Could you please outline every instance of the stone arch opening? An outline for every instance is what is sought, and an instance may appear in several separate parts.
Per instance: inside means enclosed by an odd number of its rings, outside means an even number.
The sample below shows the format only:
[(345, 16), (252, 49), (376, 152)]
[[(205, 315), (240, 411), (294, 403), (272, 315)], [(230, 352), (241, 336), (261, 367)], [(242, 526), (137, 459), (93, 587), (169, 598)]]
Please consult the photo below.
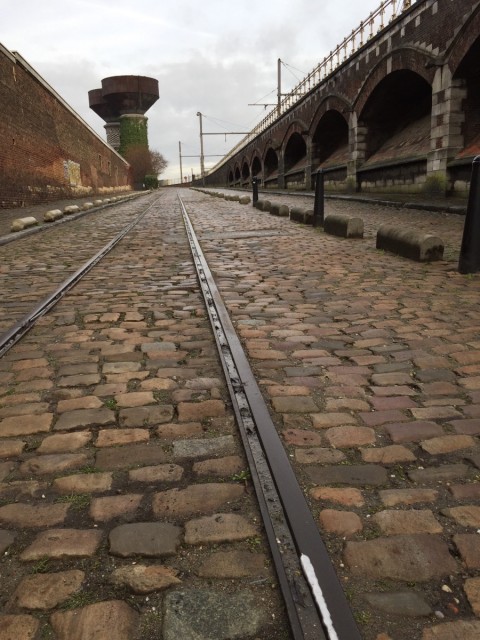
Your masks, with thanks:
[(249, 180), (250, 175), (250, 170), (247, 161), (244, 161), (242, 167), (242, 179), (244, 182)]
[(239, 167), (237, 166), (235, 169), (234, 180), (234, 184), (236, 184), (236, 185), (240, 183), (241, 176)]
[(234, 175), (232, 169), (230, 169), (228, 173), (228, 185), (231, 186), (233, 185), (234, 181)]
[(267, 151), (265, 157), (264, 166), (265, 178), (269, 178), (274, 176), (278, 174), (278, 158), (277, 154), (271, 146)]
[(457, 85), (463, 85), (466, 95), (463, 101), (463, 112), (464, 120), (462, 128), (464, 149), (459, 154), (460, 157), (472, 157), (480, 153), (480, 84), (479, 80), (480, 76), (480, 36), (473, 44), (460, 63), (453, 77), (453, 79)]
[(375, 87), (367, 100), (359, 118), (359, 125), (365, 127), (365, 159), (367, 164), (371, 164), (417, 157), (425, 157), (430, 150), (432, 97), (432, 88), (424, 78), (410, 70), (398, 70), (389, 74)]
[(471, 178), (472, 166), (472, 161), (474, 157), (480, 154), (480, 83), (478, 79), (480, 75), (480, 36), (473, 43), (460, 61), (452, 79), (452, 96), (451, 107), (454, 111), (458, 133), (452, 139), (453, 146), (458, 147), (454, 159), (448, 163), (448, 174), (452, 191), (468, 195)]
[(349, 135), (348, 124), (343, 115), (335, 110), (330, 110), (325, 113), (320, 120), (315, 130), (312, 140), (313, 167), (318, 168), (341, 164), (346, 164), (348, 160), (348, 137)]
[(295, 131), (289, 138), (285, 147), (284, 158), (284, 169), (286, 173), (293, 169), (298, 168), (300, 164), (304, 165), (306, 159), (307, 149), (305, 141), (302, 135)]
[(287, 189), (300, 189), (305, 188), (306, 184), (307, 147), (304, 138), (299, 132), (295, 131), (290, 136), (285, 146), (284, 155), (284, 184)]
[(260, 159), (258, 156), (255, 156), (252, 162), (252, 166), (251, 173), (253, 177), (257, 177), (261, 175), (262, 169), (262, 167)]

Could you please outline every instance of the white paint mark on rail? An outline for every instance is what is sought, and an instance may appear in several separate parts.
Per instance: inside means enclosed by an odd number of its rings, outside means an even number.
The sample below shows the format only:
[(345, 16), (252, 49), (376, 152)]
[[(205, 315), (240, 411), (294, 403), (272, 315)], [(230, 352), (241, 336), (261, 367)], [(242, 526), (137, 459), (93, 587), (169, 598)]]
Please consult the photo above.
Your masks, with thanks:
[(328, 634), (330, 640), (340, 640), (334, 628), (329, 609), (324, 597), (313, 566), (308, 556), (301, 554), (301, 564), (311, 588), (315, 599), (321, 613), (323, 622)]

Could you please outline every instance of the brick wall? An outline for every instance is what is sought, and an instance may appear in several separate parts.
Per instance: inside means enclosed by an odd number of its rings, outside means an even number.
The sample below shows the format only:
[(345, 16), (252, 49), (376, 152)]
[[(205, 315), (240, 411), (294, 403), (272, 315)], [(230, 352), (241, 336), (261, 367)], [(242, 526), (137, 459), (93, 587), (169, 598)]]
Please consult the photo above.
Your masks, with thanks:
[(0, 188), (0, 207), (23, 206), (68, 197), (76, 197), (131, 189), (128, 163), (105, 143), (19, 55), (11, 53), (0, 45)]

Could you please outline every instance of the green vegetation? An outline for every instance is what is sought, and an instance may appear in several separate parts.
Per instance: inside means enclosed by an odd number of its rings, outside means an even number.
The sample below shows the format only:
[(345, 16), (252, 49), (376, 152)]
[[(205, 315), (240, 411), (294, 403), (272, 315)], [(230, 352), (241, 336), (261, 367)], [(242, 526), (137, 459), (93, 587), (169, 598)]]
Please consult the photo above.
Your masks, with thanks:
[(106, 399), (104, 402), (105, 407), (112, 410), (116, 410), (118, 405), (117, 406), (117, 401), (113, 398), (108, 398), (110, 399)]
[(82, 591), (75, 594), (62, 604), (60, 605), (62, 609), (67, 610), (80, 608), (94, 603), (95, 601), (93, 594), (89, 593), (86, 591)]
[(49, 568), (48, 566), (49, 560), (48, 556), (40, 559), (33, 565), (31, 570), (33, 574), (43, 573), (47, 573)]
[(134, 118), (122, 117), (120, 120), (120, 135), (121, 145), (119, 149), (119, 153), (124, 156), (127, 149), (132, 146), (141, 145), (148, 149), (147, 119), (143, 117), (139, 118)]
[(153, 189), (157, 189), (159, 185), (157, 176), (153, 175), (145, 175), (144, 181), (145, 187), (145, 188), (150, 190)]
[(448, 184), (446, 175), (442, 172), (437, 172), (428, 176), (423, 186), (422, 191), (427, 195), (433, 197), (443, 197), (446, 195), (447, 189)]
[(77, 510), (81, 510), (89, 506), (90, 502), (90, 496), (86, 494), (71, 494), (67, 495), (58, 497), (55, 501), (57, 503), (67, 503), (71, 505), (72, 509)]
[(247, 469), (248, 470), (243, 470), (236, 474), (232, 475), (232, 480), (242, 482), (247, 480), (250, 479), (251, 475), (249, 470)]

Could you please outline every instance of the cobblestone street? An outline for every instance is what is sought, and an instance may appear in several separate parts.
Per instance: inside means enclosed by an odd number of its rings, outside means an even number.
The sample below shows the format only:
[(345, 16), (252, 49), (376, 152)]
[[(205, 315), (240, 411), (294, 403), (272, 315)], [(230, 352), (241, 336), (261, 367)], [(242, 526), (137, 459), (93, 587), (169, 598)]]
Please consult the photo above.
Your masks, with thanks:
[[(222, 372), (188, 246), (174, 189), (146, 196), (2, 247), (1, 273), (8, 290), (0, 306), (2, 331), (12, 322), (19, 302), (31, 304), (36, 269), (55, 275), (41, 277), (46, 286), (66, 276), (60, 265), (90, 248), (150, 201), (154, 206), (134, 230), (16, 345), (0, 361), (0, 603), (0, 639), (231, 640), (290, 640), (288, 626)], [(462, 276), (456, 271), (464, 218), (458, 215), (388, 208), (367, 203), (327, 200), (326, 211), (362, 216), (366, 231), (364, 240), (344, 240), (243, 205), (184, 189), (182, 195), (204, 251), (326, 543), (365, 640), (473, 640), (480, 637), (480, 447), (480, 276)], [(446, 246), (444, 260), (426, 265), (375, 250), (375, 231), (386, 219), (393, 224), (413, 226), (442, 237)], [(270, 199), (293, 206), (312, 206), (312, 200), (277, 195)]]

